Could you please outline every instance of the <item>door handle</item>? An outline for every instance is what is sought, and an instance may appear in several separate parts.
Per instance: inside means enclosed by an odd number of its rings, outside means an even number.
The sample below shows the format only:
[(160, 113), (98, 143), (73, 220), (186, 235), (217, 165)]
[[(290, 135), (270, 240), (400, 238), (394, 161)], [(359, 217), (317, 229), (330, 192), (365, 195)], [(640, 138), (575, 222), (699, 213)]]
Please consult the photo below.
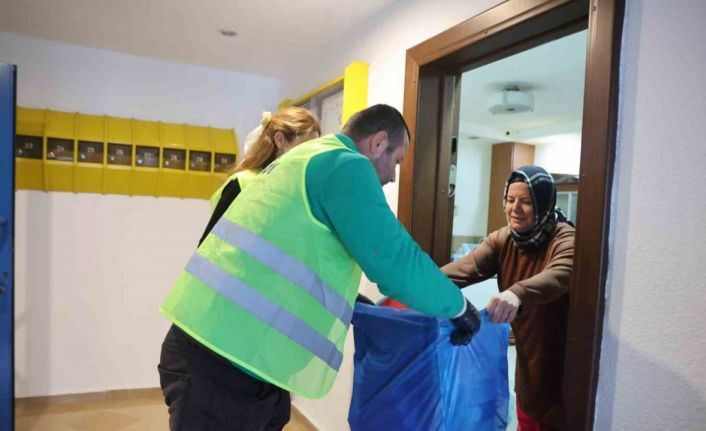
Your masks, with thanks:
[(455, 196), (456, 184), (456, 175), (457, 169), (455, 164), (451, 164), (449, 170), (448, 194), (448, 198), (452, 198)]

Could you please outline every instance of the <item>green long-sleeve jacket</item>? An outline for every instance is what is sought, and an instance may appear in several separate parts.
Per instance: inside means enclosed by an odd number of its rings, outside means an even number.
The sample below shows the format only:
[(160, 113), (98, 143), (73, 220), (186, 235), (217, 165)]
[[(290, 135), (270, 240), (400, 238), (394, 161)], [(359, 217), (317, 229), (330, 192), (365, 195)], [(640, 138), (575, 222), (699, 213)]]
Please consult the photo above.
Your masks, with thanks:
[[(448, 318), (457, 316), (463, 308), (464, 300), (458, 289), (438, 268), (428, 255), (424, 253), (399, 222), (389, 208), (372, 163), (367, 159), (349, 151), (342, 150), (324, 153), (316, 156), (310, 161), (305, 174), (307, 195), (314, 217), (335, 232), (369, 279), (377, 283), (382, 293), (394, 297), (415, 310), (435, 316)], [(358, 153), (355, 143), (343, 134), (336, 134), (337, 138), (349, 148)]]

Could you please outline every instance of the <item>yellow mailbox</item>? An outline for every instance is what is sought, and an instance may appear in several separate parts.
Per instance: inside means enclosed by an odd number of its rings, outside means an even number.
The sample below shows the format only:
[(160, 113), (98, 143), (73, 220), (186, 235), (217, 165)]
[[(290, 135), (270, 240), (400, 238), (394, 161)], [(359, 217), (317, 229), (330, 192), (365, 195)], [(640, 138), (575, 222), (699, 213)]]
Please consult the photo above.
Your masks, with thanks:
[(74, 176), (76, 156), (75, 145), (76, 141), (75, 137), (76, 127), (76, 114), (53, 111), (48, 111), (47, 115), (46, 132), (45, 171), (45, 182), (47, 191), (74, 191)]
[(175, 197), (183, 197), (186, 177), (186, 141), (183, 124), (178, 124), (160, 123), (160, 135), (162, 147), (162, 161), (158, 186), (158, 196)]
[(45, 130), (45, 122), (46, 110), (31, 109), (18, 107), (17, 111), (16, 128), (15, 154), (16, 166), (15, 173), (16, 189), (45, 190), (45, 185), (43, 167), (43, 146)]
[(101, 193), (103, 190), (103, 180), (105, 153), (105, 126), (106, 118), (102, 116), (78, 114), (76, 116), (77, 130), (76, 134), (77, 140), (77, 152), (75, 174), (75, 184), (74, 191), (78, 193)]
[(17, 107), (16, 140), (15, 141), (16, 188), (51, 191), (69, 191), (77, 193), (94, 193), (208, 199), (223, 183), (236, 164), (238, 151), (235, 130), (148, 121)]
[(131, 195), (156, 196), (160, 173), (160, 130), (159, 123), (150, 121), (133, 120), (134, 137), (135, 145), (135, 160)]
[(106, 122), (106, 139), (107, 143), (106, 154), (106, 161), (104, 173), (103, 193), (108, 194), (118, 194), (129, 195), (131, 188), (131, 181), (134, 152), (132, 124), (132, 120), (123, 118), (111, 117), (107, 117)]
[(215, 191), (222, 185), (236, 165), (238, 152), (236, 135), (233, 129), (228, 129), (210, 128), (210, 136), (213, 147), (214, 155), (213, 180), (214, 184), (212, 190)]
[(209, 128), (205, 127), (185, 125), (185, 128), (188, 152), (187, 179), (183, 197), (201, 199), (210, 197), (213, 191), (213, 178), (212, 174), (213, 158), (212, 144), (210, 140)]

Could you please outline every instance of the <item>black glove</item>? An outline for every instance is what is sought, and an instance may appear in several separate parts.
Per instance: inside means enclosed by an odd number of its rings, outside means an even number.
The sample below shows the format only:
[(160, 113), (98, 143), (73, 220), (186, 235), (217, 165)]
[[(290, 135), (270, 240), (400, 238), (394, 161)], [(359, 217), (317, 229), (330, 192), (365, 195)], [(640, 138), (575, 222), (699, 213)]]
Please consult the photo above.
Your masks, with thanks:
[(465, 298), (466, 308), (462, 315), (449, 320), (456, 328), (451, 334), (451, 343), (456, 346), (469, 344), (473, 336), (479, 331), (481, 324), (481, 318), (480, 314), (474, 306)]
[(358, 293), (356, 298), (356, 302), (359, 302), (365, 304), (371, 305), (375, 305), (375, 303), (367, 297), (366, 296), (359, 293)]

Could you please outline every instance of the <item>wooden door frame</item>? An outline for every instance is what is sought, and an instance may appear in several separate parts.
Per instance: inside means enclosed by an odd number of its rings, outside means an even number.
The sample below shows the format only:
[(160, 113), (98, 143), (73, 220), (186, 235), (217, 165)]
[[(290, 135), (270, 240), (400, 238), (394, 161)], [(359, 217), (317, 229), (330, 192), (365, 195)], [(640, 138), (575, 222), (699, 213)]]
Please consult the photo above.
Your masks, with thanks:
[(448, 132), (448, 121), (444, 122), (444, 112), (448, 112), (448, 96), (444, 98), (444, 88), (450, 76), (457, 75), (472, 64), (476, 67), (587, 27), (588, 38), (584, 99), (581, 158), (575, 258), (572, 280), (564, 378), (564, 428), (571, 430), (593, 430), (604, 312), (605, 284), (608, 265), (608, 239), (610, 224), (610, 206), (614, 161), (618, 98), (618, 71), (625, 0), (509, 0), (437, 35), (407, 51), (403, 113), (412, 134), (409, 150), (401, 168), (398, 207), (398, 218), (425, 250), (434, 256), (433, 244), (436, 224), (445, 222), (435, 218), (435, 198), (447, 190), (448, 182), (439, 172), (438, 162), (449, 151)]

